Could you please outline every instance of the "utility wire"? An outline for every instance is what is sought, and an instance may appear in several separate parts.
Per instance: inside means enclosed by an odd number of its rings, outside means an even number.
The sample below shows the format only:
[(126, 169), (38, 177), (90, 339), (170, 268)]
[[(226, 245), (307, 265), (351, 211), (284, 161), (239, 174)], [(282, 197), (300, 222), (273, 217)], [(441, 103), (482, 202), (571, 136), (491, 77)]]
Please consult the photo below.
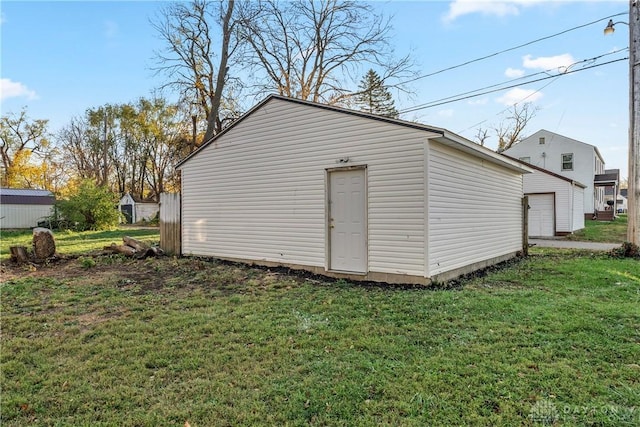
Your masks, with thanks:
[[(522, 83), (523, 85), (539, 81), (541, 80), (530, 80), (532, 78), (542, 74), (553, 77), (565, 74), (573, 67), (579, 64), (588, 63), (592, 63), (601, 58), (619, 53), (628, 50), (629, 47), (613, 51), (591, 58), (577, 61), (565, 67), (559, 67), (516, 78), (503, 82), (487, 86), (470, 91), (461, 93), (408, 108), (409, 109), (398, 111), (401, 113), (409, 112), (424, 108), (428, 108), (432, 106), (431, 104), (438, 103), (449, 100), (458, 98), (466, 95), (470, 95), (490, 89), (496, 88), (509, 84), (511, 85), (498, 90), (508, 89), (514, 87), (512, 83), (523, 80), (529, 80)], [(555, 71), (559, 74), (550, 75), (550, 73)], [(488, 92), (484, 92), (474, 96), (478, 96)]]
[(629, 59), (628, 57), (625, 57), (594, 65), (574, 70), (570, 70), (562, 73), (541, 78), (522, 83), (515, 84), (486, 91), (471, 95), (458, 97), (454, 99), (446, 100), (440, 102), (440, 100), (433, 101), (432, 103), (424, 104), (420, 106), (410, 108), (400, 111), (400, 113), (407, 113), (434, 107), (467, 99), (512, 88), (525, 84), (530, 84), (554, 78), (558, 78), (563, 76), (598, 67)]
[(501, 54), (508, 52), (542, 41), (556, 37), (563, 34), (613, 18), (619, 16), (628, 14), (628, 12), (622, 12), (617, 14), (616, 14), (581, 25), (547, 36), (512, 47), (481, 57), (471, 60), (433, 72), (398, 83), (398, 85), (409, 83), (439, 74), (448, 71), (455, 69), (477, 62), (500, 55)]
[[(540, 87), (535, 91), (529, 94), (522, 99), (517, 102), (520, 103), (524, 101), (542, 90), (558, 80), (562, 75), (562, 74), (556, 76), (549, 82)], [(456, 132), (460, 135), (470, 129), (475, 128), (479, 126), (483, 123), (489, 119), (485, 119), (463, 130)], [(509, 110), (513, 106), (510, 106), (495, 114), (497, 116), (502, 114)]]

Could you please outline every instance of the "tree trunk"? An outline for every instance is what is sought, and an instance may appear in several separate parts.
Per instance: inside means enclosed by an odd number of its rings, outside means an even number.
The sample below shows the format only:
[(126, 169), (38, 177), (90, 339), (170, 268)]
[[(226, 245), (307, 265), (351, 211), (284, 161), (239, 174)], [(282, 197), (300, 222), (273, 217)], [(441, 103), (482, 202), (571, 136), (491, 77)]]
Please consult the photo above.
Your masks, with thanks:
[(222, 129), (217, 129), (218, 117), (226, 75), (228, 67), (229, 51), (229, 47), (231, 35), (231, 27), (230, 23), (233, 15), (234, 0), (229, 0), (226, 12), (222, 23), (223, 35), (220, 58), (220, 62), (217, 75), (216, 85), (212, 101), (211, 110), (207, 119), (207, 128), (202, 142), (206, 142)]
[(136, 250), (132, 247), (124, 245), (117, 245), (113, 243), (109, 246), (105, 246), (104, 249), (105, 250), (113, 252), (122, 254), (126, 256), (133, 256), (136, 252)]
[(149, 245), (127, 236), (123, 236), (123, 241), (125, 245), (133, 248), (138, 252), (147, 251), (145, 250), (149, 249)]

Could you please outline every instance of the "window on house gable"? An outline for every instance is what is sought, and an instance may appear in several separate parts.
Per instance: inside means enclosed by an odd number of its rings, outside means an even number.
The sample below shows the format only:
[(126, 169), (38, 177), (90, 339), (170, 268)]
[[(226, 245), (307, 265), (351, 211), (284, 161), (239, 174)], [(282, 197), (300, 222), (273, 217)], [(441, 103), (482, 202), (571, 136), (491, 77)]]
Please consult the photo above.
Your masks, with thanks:
[(540, 137), (539, 139), (539, 143), (540, 145), (544, 145), (545, 143), (545, 137)]
[(527, 163), (531, 163), (530, 158), (531, 157), (520, 157), (519, 160)]
[(566, 154), (562, 154), (562, 171), (569, 171), (573, 170), (573, 153), (564, 153)]

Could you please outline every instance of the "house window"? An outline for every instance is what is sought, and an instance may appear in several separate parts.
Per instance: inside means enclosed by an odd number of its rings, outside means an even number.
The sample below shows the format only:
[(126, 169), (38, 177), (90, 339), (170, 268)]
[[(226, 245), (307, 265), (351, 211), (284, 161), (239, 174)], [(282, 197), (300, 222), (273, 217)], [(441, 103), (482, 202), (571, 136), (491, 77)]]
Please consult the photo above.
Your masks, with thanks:
[(545, 137), (540, 137), (539, 139), (539, 143), (540, 145), (544, 145), (545, 143)]
[(530, 163), (530, 157), (520, 157), (519, 160), (527, 163)]
[(569, 171), (573, 170), (573, 153), (564, 153), (566, 154), (562, 154), (562, 171)]

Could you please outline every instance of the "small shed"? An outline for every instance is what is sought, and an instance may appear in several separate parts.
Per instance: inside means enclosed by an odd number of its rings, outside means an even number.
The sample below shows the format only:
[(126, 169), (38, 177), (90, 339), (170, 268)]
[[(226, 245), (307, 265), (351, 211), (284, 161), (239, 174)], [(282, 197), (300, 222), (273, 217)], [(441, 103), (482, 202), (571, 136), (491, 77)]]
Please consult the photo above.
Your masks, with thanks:
[(149, 221), (156, 217), (159, 211), (159, 205), (157, 202), (150, 200), (143, 200), (133, 196), (129, 193), (125, 193), (121, 198), (119, 202), (119, 209), (126, 219), (126, 223), (131, 224), (143, 221)]
[(39, 222), (54, 214), (55, 197), (53, 193), (47, 190), (37, 189), (24, 189), (0, 188), (0, 229), (24, 229), (37, 227)]
[[(271, 266), (283, 266), (335, 277), (393, 283), (427, 283), (446, 280), (516, 256), (523, 248), (522, 174), (532, 171), (528, 167), (443, 129), (280, 96), (272, 95), (257, 105), (233, 124), (180, 162), (182, 207), (181, 224), (182, 254), (212, 257)], [(452, 206), (452, 197), (459, 202)]]
[(528, 236), (533, 237), (547, 237), (567, 235), (584, 228), (585, 221), (583, 212), (585, 185), (553, 172), (534, 165), (527, 165), (533, 169), (533, 173), (524, 175), (523, 190), (528, 199), (529, 210), (528, 215)]

